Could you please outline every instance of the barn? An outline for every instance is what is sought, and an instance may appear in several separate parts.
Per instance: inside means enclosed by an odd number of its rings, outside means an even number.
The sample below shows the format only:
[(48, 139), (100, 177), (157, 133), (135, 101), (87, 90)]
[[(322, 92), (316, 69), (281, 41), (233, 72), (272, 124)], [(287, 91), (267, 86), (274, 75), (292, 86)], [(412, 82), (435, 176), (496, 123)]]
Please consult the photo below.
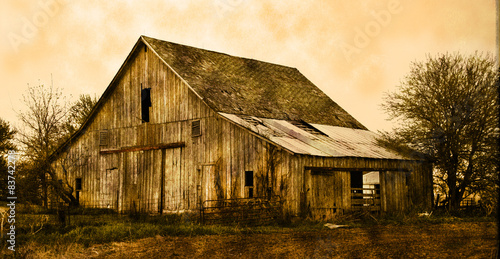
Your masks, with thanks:
[(282, 202), (284, 211), (289, 215), (325, 219), (350, 210), (365, 209), (395, 212), (417, 207), (426, 208), (432, 205), (432, 168), (425, 162), (404, 157), (377, 145), (377, 134), (371, 132), (332, 100), (295, 68), (239, 57), (141, 36), (83, 125), (53, 154), (51, 163), (59, 180), (66, 182), (82, 206), (110, 208), (122, 212), (134, 209), (149, 213), (190, 212), (199, 210), (204, 201), (245, 198), (249, 199), (279, 197)]

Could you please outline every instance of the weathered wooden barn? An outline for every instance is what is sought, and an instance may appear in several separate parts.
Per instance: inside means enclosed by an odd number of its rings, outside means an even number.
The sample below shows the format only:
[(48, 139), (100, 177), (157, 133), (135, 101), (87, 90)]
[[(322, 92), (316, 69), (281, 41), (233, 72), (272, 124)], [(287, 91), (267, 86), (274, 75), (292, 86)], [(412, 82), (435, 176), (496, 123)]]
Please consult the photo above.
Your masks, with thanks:
[(220, 199), (280, 196), (283, 203), (284, 211), (295, 216), (301, 215), (321, 219), (353, 209), (379, 209), (387, 212), (404, 210), (414, 206), (429, 207), (432, 203), (432, 187), (431, 168), (421, 161), (406, 159), (376, 144), (375, 136), (294, 68), (238, 57), (141, 36), (82, 127), (53, 154), (53, 165), (60, 178), (71, 184), (81, 204), (87, 206), (112, 208), (122, 212), (133, 209), (154, 213), (193, 211), (199, 209), (202, 201)]

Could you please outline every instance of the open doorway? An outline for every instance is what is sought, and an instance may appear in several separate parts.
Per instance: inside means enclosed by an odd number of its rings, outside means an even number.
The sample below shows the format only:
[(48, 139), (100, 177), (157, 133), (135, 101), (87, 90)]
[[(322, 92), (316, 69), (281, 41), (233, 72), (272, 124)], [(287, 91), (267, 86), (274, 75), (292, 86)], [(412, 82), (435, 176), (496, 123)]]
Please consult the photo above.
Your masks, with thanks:
[(351, 181), (351, 209), (356, 210), (369, 210), (380, 211), (380, 175), (379, 171), (350, 171)]
[(380, 175), (379, 171), (369, 171), (367, 172), (363, 172), (363, 188), (368, 189), (374, 189), (378, 195), (379, 193), (380, 195)]

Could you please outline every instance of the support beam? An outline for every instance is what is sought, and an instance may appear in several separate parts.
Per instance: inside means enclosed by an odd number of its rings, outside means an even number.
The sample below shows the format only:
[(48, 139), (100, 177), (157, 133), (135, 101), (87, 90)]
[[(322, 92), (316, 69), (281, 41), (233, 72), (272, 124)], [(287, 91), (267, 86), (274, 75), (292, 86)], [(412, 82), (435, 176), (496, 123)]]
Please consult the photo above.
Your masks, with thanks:
[(139, 146), (134, 146), (124, 147), (117, 149), (104, 149), (100, 150), (100, 154), (105, 154), (120, 153), (124, 152), (143, 151), (151, 150), (166, 149), (183, 147), (185, 146), (185, 142), (174, 142), (176, 143), (159, 144), (155, 145)]
[(305, 170), (311, 170), (311, 172), (316, 171), (326, 172), (331, 171), (391, 171), (406, 172), (410, 172), (413, 170), (406, 168), (358, 168), (332, 167), (305, 167)]

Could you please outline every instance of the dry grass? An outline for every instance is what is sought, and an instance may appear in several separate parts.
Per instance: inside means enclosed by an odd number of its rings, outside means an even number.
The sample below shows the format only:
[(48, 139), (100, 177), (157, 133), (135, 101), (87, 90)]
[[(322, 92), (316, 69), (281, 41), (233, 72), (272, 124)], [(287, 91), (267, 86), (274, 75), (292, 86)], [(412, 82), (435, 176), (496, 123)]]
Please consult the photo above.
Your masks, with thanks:
[(42, 245), (31, 243), (23, 255), (29, 258), (184, 258), (301, 258), (495, 258), (498, 236), (496, 222), (457, 222), (449, 223), (414, 225), (376, 225), (358, 228), (288, 231), (269, 233), (223, 234), (188, 236), (167, 236), (157, 235), (153, 237), (124, 242), (115, 242), (93, 245), (87, 248), (73, 243), (62, 245)]
[[(256, 253), (266, 257), (293, 257), (301, 255), (309, 257), (308, 253), (329, 257), (337, 254), (349, 257), (355, 252), (371, 258), (400, 257), (405, 250), (417, 248), (413, 253), (413, 257), (432, 257), (420, 253), (428, 250), (431, 255), (444, 255), (439, 257), (452, 257), (453, 251), (460, 254), (474, 257), (476, 252), (483, 256), (493, 251), (498, 236), (495, 218), (485, 217), (434, 213), (431, 217), (423, 217), (401, 214), (381, 216), (374, 216), (370, 214), (348, 214), (338, 218), (332, 223), (346, 225), (348, 229), (326, 229), (321, 222), (294, 221), (276, 225), (254, 227), (244, 226), (199, 225), (186, 215), (172, 215), (160, 217), (147, 217), (133, 218), (116, 214), (71, 216), (71, 225), (63, 227), (52, 219), (47, 220), (47, 214), (22, 214), (16, 224), (18, 257), (23, 258), (54, 258), (123, 257), (142, 255), (155, 258), (157, 254), (183, 255), (180, 257), (207, 256), (211, 253), (219, 257), (225, 257), (226, 253), (230, 255), (244, 256)], [(3, 256), (9, 258), (6, 247), (2, 245)]]

